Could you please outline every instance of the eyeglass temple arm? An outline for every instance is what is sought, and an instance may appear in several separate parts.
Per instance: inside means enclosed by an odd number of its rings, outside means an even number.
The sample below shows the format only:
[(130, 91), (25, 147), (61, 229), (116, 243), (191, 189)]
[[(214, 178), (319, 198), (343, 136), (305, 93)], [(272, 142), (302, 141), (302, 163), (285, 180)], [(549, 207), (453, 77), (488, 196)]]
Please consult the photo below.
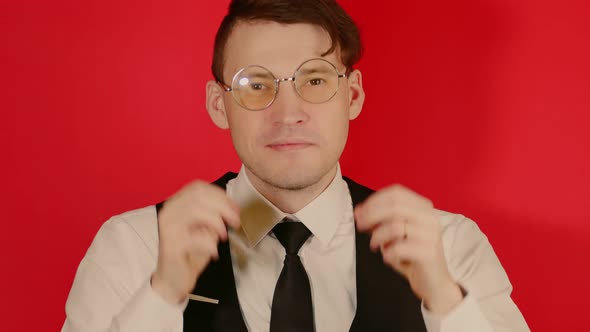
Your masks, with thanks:
[(223, 81), (217, 80), (216, 83), (220, 85), (224, 90), (224, 91), (229, 92), (231, 92), (233, 89), (225, 83)]

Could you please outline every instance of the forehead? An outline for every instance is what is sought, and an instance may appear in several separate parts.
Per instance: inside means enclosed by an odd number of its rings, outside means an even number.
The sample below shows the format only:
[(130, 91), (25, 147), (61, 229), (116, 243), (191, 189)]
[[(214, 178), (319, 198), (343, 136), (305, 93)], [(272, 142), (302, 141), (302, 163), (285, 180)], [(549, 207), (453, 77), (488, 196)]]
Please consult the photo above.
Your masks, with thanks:
[[(236, 71), (243, 67), (250, 65), (260, 65), (269, 69), (278, 76), (289, 76), (303, 62), (312, 58), (318, 58), (331, 47), (331, 40), (329, 34), (321, 27), (309, 24), (282, 24), (274, 22), (259, 21), (255, 22), (239, 22), (232, 31), (225, 46), (224, 78), (231, 78)], [(342, 68), (339, 49), (323, 57), (332, 63), (338, 68)]]

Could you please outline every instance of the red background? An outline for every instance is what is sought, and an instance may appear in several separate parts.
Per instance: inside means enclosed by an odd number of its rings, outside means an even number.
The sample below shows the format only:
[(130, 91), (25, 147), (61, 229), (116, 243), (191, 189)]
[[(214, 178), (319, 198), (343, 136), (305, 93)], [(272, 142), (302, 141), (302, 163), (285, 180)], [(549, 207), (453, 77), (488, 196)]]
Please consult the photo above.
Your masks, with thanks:
[[(514, 297), (533, 331), (584, 331), (588, 296), (588, 260), (590, 177), (589, 136), (590, 120), (590, 12), (587, 0), (537, 0), (357, 1), (341, 1), (360, 26), (367, 50), (361, 64), (367, 97), (363, 113), (352, 124), (349, 144), (341, 161), (344, 173), (376, 189), (398, 181), (433, 199), (438, 208), (463, 213), (477, 221), (492, 242), (515, 287)], [(204, 109), (204, 83), (208, 80), (213, 38), (228, 1), (58, 1), (1, 5), (0, 12), (3, 27), (2, 58), (3, 71), (1, 136), (2, 230), (1, 234), (2, 288), (6, 331), (54, 331), (62, 327), (65, 301), (78, 264), (99, 227), (109, 216), (161, 201), (194, 177), (212, 180), (229, 169), (238, 170), (240, 164), (232, 148), (228, 133), (214, 128)]]

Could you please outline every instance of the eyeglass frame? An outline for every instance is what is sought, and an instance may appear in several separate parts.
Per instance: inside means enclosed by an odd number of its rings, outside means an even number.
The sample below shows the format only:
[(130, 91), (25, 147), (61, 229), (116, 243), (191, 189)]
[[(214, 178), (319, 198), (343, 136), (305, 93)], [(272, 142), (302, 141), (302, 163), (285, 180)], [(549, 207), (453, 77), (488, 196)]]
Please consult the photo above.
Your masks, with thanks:
[[(291, 81), (294, 89), (299, 97), (306, 102), (313, 104), (322, 104), (329, 101), (338, 93), (340, 85), (340, 78), (348, 78), (350, 71), (348, 68), (344, 74), (340, 74), (334, 64), (327, 60), (322, 58), (313, 58), (306, 60), (297, 67), (291, 77), (281, 78), (277, 79), (273, 72), (264, 66), (258, 65), (249, 65), (241, 68), (236, 72), (232, 78), (232, 86), (237, 76), (249, 67), (259, 67), (269, 72), (272, 76), (275, 87), (273, 97), (267, 105), (259, 109), (251, 109), (246, 107), (238, 100), (234, 94), (234, 89), (221, 80), (217, 80), (217, 83), (223, 88), (225, 92), (231, 92), (233, 99), (243, 108), (249, 111), (255, 112), (262, 111), (270, 107), (276, 99), (279, 91), (280, 83), (288, 81)], [(311, 102), (302, 97), (295, 84), (296, 75), (299, 70), (307, 63), (315, 60), (320, 60), (329, 64), (337, 74), (338, 84), (336, 91), (327, 100), (317, 103)]]

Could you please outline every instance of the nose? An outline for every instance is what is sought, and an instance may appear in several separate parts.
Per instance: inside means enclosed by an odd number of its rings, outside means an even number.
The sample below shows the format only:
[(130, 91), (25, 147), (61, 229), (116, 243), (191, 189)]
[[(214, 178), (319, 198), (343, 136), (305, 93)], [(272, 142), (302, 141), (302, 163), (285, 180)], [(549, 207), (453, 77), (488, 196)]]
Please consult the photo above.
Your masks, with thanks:
[(280, 80), (277, 94), (273, 103), (270, 107), (269, 111), (273, 124), (278, 125), (293, 125), (306, 123), (309, 118), (304, 106), (305, 102), (297, 93), (294, 86), (293, 81), (285, 80)]

